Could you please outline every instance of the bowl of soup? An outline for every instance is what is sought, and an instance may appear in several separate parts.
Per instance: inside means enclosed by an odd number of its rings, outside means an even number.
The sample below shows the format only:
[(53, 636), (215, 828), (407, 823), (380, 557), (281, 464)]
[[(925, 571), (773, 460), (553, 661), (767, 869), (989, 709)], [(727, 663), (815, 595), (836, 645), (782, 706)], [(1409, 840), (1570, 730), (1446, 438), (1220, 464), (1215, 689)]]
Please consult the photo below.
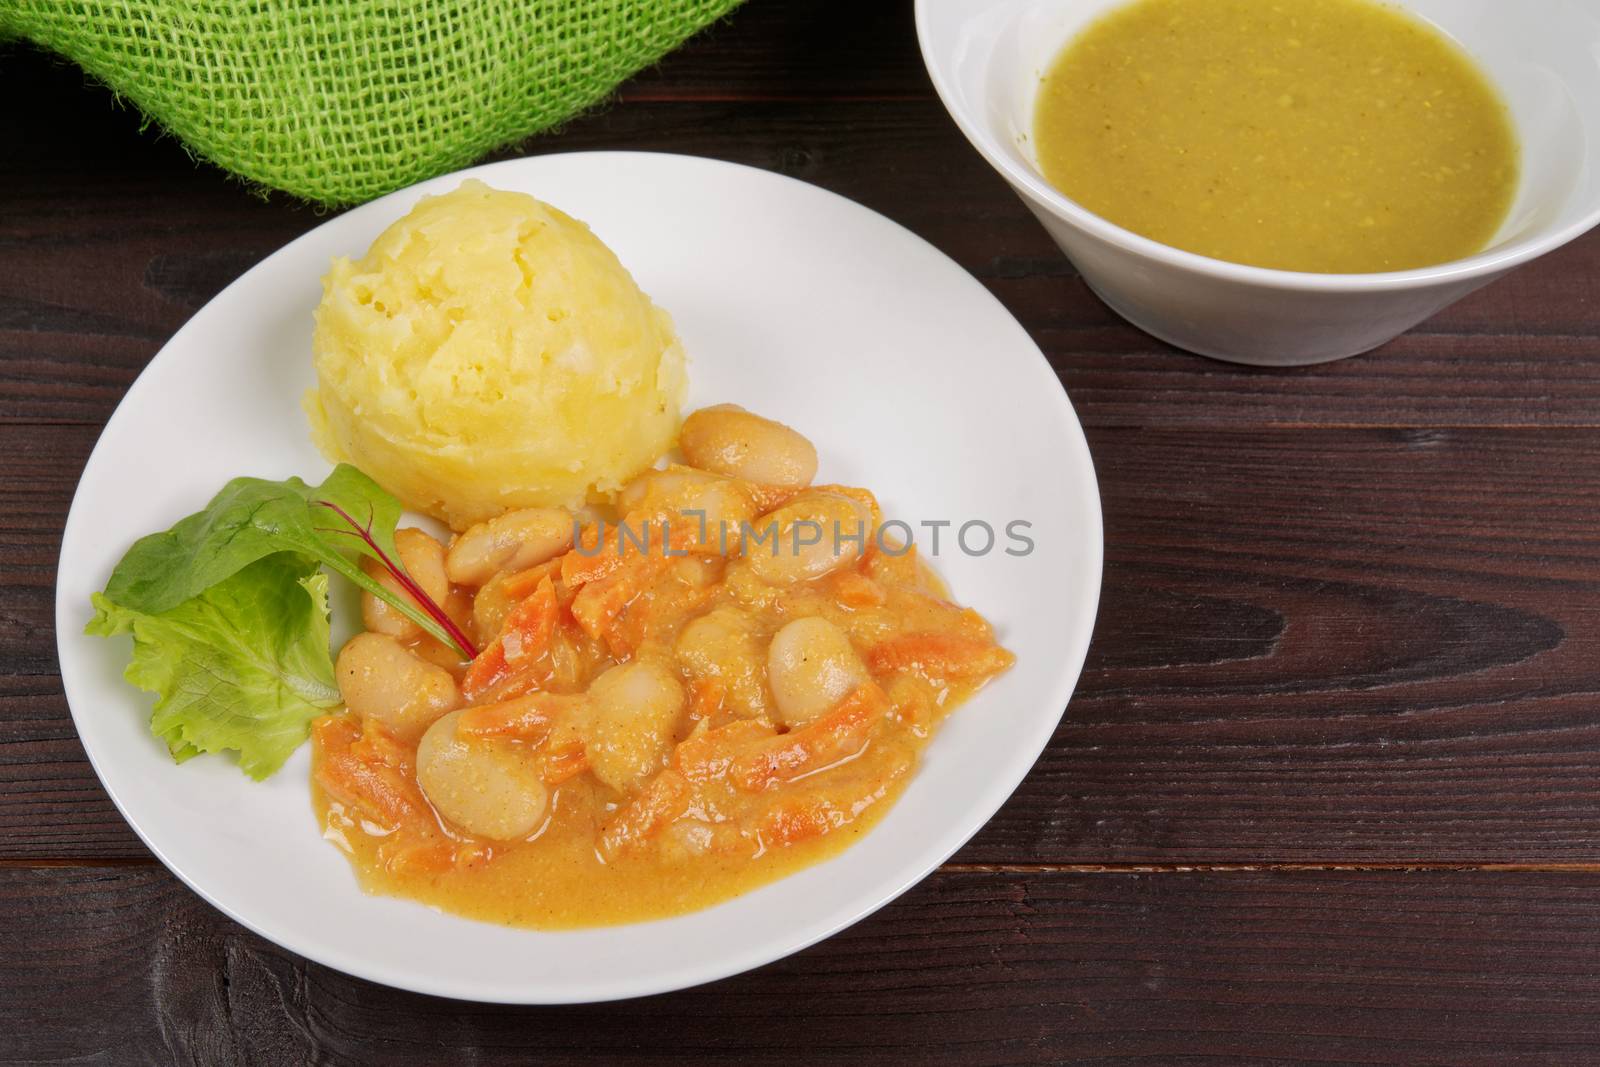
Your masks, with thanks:
[(1340, 359), (1376, 348), (1501, 275), (1570, 241), (1600, 222), (1600, 4), (1586, 0), (1403, 0), (917, 0), (918, 32), (933, 84), (962, 131), (1012, 186), (1107, 306), (1147, 332), (1188, 351), (1245, 364), (1296, 365)]

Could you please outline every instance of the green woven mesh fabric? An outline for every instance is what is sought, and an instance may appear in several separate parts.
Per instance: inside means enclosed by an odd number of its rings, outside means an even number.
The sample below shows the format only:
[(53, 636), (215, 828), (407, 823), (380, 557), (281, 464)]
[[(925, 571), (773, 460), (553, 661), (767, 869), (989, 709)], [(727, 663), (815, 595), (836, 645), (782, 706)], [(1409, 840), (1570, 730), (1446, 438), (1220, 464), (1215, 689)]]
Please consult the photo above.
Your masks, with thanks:
[(733, 7), (739, 0), (308, 0), (0, 0), (0, 37), (24, 37), (79, 64), (203, 157), (250, 180), (330, 205), (355, 203), (472, 161), (485, 153), (555, 124), (607, 95), (618, 83)]

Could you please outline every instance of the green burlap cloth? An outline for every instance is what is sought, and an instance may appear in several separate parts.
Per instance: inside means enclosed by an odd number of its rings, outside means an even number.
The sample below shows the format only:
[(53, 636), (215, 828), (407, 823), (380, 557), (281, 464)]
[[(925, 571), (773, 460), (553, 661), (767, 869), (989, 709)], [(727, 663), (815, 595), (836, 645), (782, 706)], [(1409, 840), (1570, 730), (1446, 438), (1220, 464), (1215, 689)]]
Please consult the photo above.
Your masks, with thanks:
[(627, 77), (735, 6), (738, 0), (231, 0), (0, 0), (0, 38), (21, 37), (70, 59), (184, 142), (192, 152), (248, 180), (329, 205), (352, 204), (456, 167), (557, 123), (601, 99)]

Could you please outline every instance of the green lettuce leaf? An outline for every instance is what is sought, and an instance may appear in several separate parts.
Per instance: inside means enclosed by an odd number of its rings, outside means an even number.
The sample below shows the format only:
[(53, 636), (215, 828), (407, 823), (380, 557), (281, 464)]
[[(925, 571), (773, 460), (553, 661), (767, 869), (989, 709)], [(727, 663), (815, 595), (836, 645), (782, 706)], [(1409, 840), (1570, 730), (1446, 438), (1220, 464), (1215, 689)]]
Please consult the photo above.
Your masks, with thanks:
[(397, 500), (355, 467), (341, 463), (319, 487), (293, 477), (281, 482), (244, 477), (231, 480), (202, 511), (183, 519), (169, 530), (137, 540), (116, 568), (103, 595), (113, 604), (149, 615), (161, 614), (221, 582), (253, 562), (278, 552), (294, 552), (315, 560), (386, 601), (442, 642), (459, 648), (459, 643), (431, 616), (368, 575), (359, 565), (361, 556), (378, 557), (350, 523), (365, 527), (380, 551), (399, 565), (393, 534), (402, 510)]
[(257, 781), (273, 773), (306, 738), (311, 720), (341, 702), (329, 650), (328, 583), (317, 558), (282, 551), (251, 560), (194, 595), (159, 611), (147, 612), (115, 601), (109, 594), (93, 596), (96, 613), (85, 632), (103, 636), (131, 633), (135, 651), (124, 676), (135, 686), (158, 694), (150, 726), (179, 762), (201, 752), (237, 751), (241, 769)]

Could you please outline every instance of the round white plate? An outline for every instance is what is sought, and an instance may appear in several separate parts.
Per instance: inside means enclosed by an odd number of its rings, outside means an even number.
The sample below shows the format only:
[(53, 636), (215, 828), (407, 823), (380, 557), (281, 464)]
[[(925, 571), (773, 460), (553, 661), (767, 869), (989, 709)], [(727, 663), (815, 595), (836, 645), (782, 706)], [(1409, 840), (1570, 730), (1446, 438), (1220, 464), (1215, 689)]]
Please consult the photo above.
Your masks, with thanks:
[[(440, 996), (508, 1003), (585, 1002), (667, 991), (745, 971), (799, 950), (870, 914), (927, 875), (991, 818), (1034, 763), (1065, 710), (1085, 656), (1097, 605), (1103, 547), (1097, 486), (1083, 434), (1057, 378), (1025, 331), (980, 284), (919, 237), (861, 206), (799, 181), (723, 162), (662, 154), (582, 152), (505, 161), (425, 182), (334, 218), (249, 270), (192, 318), (148, 365), (106, 427), (79, 485), (64, 535), (56, 604), (62, 677), (80, 737), (105, 788), (135, 831), (174, 873), (230, 917), (294, 952), (365, 979)], [(306, 748), (269, 782), (252, 784), (226, 757), (203, 756), (177, 767), (147, 729), (151, 699), (122, 680), (130, 644), (83, 636), (90, 600), (131, 542), (200, 508), (232, 476), (322, 478), (329, 466), (310, 444), (299, 399), (309, 385), (312, 315), (331, 256), (358, 254), (422, 195), (449, 190), (467, 175), (542, 198), (588, 222), (678, 325), (691, 362), (691, 407), (729, 400), (801, 428), (819, 447), (819, 480), (865, 485), (878, 492), (887, 516), (911, 522), (925, 551), (932, 524), (947, 520), (935, 564), (960, 599), (990, 617), (1018, 664), (948, 720), (899, 803), (867, 838), (837, 858), (732, 901), (668, 921), (550, 934), (465, 921), (409, 901), (364, 895), (341, 853), (321, 839), (308, 797)], [(952, 543), (956, 528), (976, 519), (995, 527), (1000, 541), (989, 555), (966, 555)], [(1031, 554), (1007, 556), (1006, 524), (1030, 522)]]

